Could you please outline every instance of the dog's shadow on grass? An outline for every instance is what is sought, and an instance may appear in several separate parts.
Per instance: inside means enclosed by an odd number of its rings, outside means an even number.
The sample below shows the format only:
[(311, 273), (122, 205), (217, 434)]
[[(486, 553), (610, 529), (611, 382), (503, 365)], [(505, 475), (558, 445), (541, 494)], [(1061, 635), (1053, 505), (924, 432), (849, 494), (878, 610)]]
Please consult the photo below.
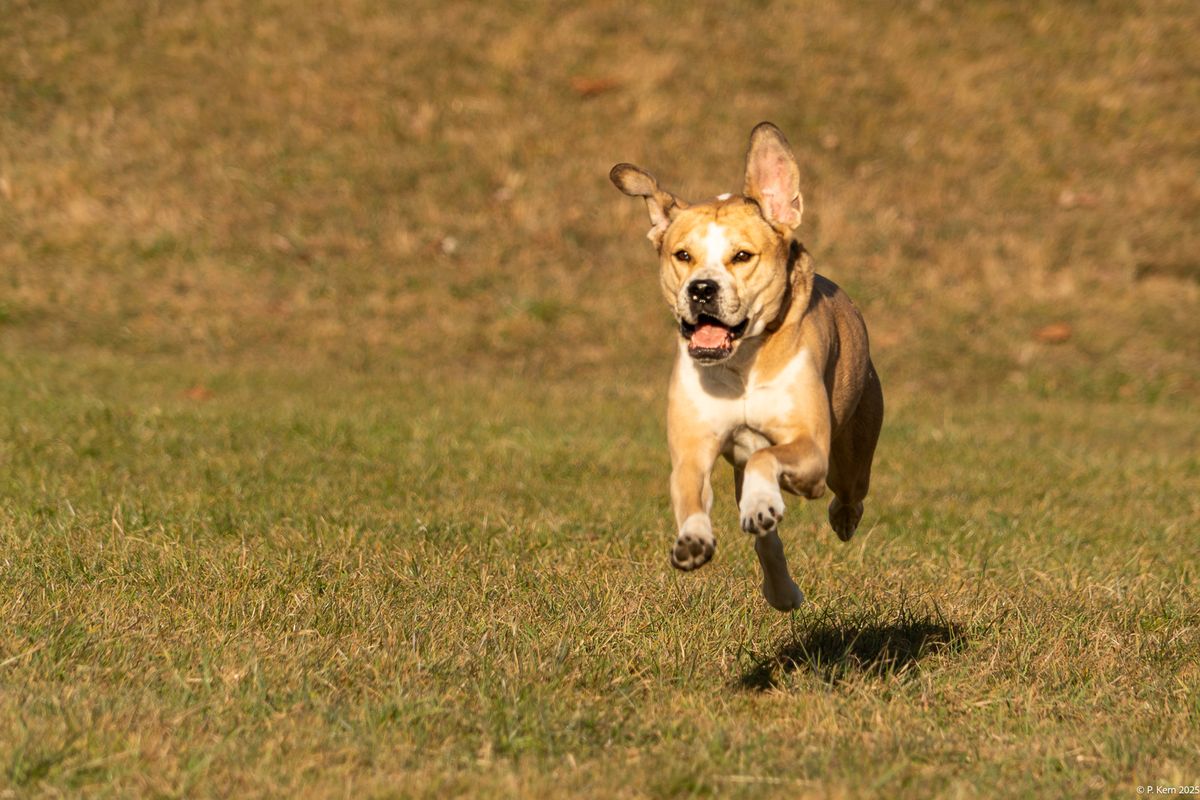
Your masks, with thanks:
[(807, 622), (798, 619), (792, 634), (781, 643), (773, 654), (756, 656), (750, 665), (736, 681), (738, 687), (751, 691), (766, 691), (778, 688), (789, 673), (803, 670), (830, 684), (836, 684), (854, 675), (892, 676), (913, 673), (922, 659), (933, 654), (956, 653), (966, 648), (968, 640), (962, 627), (937, 615), (918, 615), (902, 611), (891, 619), (875, 614), (860, 615), (850, 619), (836, 619), (829, 615)]

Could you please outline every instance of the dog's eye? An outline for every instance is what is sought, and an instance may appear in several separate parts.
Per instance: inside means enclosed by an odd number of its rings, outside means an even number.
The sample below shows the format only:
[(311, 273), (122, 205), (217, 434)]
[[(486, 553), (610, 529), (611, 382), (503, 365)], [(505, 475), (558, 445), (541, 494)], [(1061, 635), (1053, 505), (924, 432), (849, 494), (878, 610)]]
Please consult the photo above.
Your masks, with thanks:
[(732, 258), (732, 263), (745, 263), (752, 259), (753, 255), (747, 251), (739, 250)]
[(691, 256), (689, 252), (682, 249), (677, 251), (673, 254), (674, 258), (682, 262), (691, 262)]

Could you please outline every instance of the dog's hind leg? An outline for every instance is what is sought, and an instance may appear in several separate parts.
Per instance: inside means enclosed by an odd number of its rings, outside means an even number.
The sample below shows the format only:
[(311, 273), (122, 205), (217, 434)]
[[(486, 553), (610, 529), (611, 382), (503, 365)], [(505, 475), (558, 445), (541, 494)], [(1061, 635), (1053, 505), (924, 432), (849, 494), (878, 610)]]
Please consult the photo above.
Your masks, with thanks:
[(880, 382), (872, 364), (868, 364), (868, 374), (858, 406), (831, 443), (828, 485), (835, 495), (828, 510), (830, 525), (842, 541), (847, 541), (853, 536), (863, 515), (863, 500), (868, 493), (873, 457), (882, 424), (884, 407)]

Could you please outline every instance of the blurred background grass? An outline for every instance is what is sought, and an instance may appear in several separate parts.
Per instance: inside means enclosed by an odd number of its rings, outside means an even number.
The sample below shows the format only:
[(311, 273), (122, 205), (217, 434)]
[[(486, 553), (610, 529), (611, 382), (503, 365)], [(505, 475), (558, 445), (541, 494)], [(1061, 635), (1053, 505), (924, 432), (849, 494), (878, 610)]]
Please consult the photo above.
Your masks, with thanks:
[[(942, 390), (998, 385), (1111, 399), (1119, 392), (1187, 399), (1197, 391), (1198, 173), (1196, 16), (1191, 3), (945, 3), (928, 1), (897, 9), (890, 4), (473, 4), (352, 2), (329, 7), (264, 2), (144, 3), (15, 3), (2, 26), (9, 56), (0, 66), (0, 200), (3, 204), (3, 333), (8, 343), (36, 348), (92, 348), (231, 363), (290, 357), (427, 370), (449, 363), (475, 370), (598, 377), (648, 362), (655, 376), (671, 350), (639, 207), (614, 194), (604, 176), (613, 162), (635, 161), (690, 198), (738, 188), (744, 137), (758, 119), (777, 121), (797, 147), (809, 211), (801, 234), (825, 273), (845, 284), (866, 310), (889, 381)], [(1047, 348), (1031, 332), (1056, 321), (1071, 325), (1070, 342)]]
[[(1200, 507), (1200, 263), (1199, 12), (1188, 2), (606, 3), (214, 2), (6, 2), (0, 22), (0, 616), (0, 792), (179, 796), (373, 793), (603, 796), (1095, 793), (1128, 797), (1139, 783), (1196, 781), (1200, 762), (1196, 563)], [(789, 507), (788, 549), (811, 604), (792, 618), (766, 609), (720, 473), (717, 560), (696, 577), (670, 574), (662, 406), (674, 341), (640, 207), (608, 184), (611, 164), (632, 160), (689, 199), (740, 188), (745, 137), (764, 118), (786, 131), (800, 160), (807, 212), (800, 234), (823, 273), (845, 286), (865, 312), (890, 408), (866, 522), (850, 548), (832, 542), (819, 508)]]

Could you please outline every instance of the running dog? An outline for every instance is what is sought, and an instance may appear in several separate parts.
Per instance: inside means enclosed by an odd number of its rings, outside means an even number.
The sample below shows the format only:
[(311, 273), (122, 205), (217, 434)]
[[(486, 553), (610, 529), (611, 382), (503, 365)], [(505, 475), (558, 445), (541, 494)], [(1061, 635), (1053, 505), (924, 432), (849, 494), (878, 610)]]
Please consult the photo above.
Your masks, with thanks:
[(862, 517), (874, 453), (883, 418), (882, 388), (870, 357), (867, 331), (860, 311), (836, 284), (815, 272), (813, 259), (794, 235), (803, 211), (798, 164), (784, 135), (766, 121), (751, 131), (743, 192), (690, 204), (660, 187), (654, 177), (634, 165), (617, 164), (609, 177), (624, 194), (645, 199), (652, 227), (647, 235), (658, 251), (662, 291), (678, 322), (678, 349), (668, 395), (668, 441), (672, 465), (670, 493), (678, 534), (670, 553), (671, 565), (685, 571), (697, 569), (712, 559), (716, 545), (710, 514), (712, 503), (711, 473), (719, 454), (732, 463), (742, 530), (752, 534), (763, 573), (762, 593), (770, 606), (785, 612), (801, 605), (804, 596), (790, 575), (777, 528), (786, 508), (781, 490), (814, 500), (832, 489), (828, 520), (841, 540), (850, 540)]

